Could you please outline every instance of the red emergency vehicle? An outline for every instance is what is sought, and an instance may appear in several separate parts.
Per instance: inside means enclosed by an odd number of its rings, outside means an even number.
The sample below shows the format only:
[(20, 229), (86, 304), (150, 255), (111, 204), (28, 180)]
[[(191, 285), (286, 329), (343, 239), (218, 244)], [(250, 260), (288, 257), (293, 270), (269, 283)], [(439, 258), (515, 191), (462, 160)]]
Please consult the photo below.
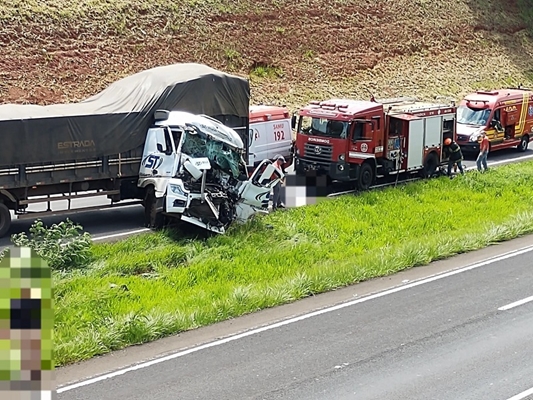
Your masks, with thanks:
[(515, 147), (520, 151), (525, 151), (533, 139), (533, 90), (520, 88), (479, 91), (467, 95), (459, 104), (457, 111), (457, 142), (465, 154), (479, 152), (480, 135), (484, 130), (490, 143), (490, 151)]
[(314, 101), (297, 112), (295, 154), (294, 166), (297, 174), (304, 175), (310, 170), (316, 170), (318, 174), (327, 174), (331, 180), (345, 181), (355, 181), (359, 189), (365, 190), (376, 183), (377, 178), (382, 178), (400, 173), (416, 173), (426, 177), (434, 174), (440, 165), (447, 161), (447, 157), (443, 151), (444, 140), (449, 137), (455, 140), (456, 130), (456, 105), (419, 102), (415, 99), (400, 98), (380, 101), (365, 101), (342, 99), (333, 99), (321, 102)]

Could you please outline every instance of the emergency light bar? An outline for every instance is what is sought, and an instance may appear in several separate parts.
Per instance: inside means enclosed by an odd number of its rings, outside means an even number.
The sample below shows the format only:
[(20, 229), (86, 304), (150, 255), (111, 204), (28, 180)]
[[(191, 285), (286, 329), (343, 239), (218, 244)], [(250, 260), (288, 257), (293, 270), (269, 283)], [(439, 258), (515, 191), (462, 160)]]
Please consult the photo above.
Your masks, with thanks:
[[(477, 108), (484, 109), (489, 108), (488, 101), (486, 100), (471, 100), (467, 99), (466, 102), (468, 107), (473, 108)], [(482, 106), (478, 106), (477, 103), (483, 103), (483, 105)], [(471, 103), (475, 103), (475, 105), (471, 105)]]

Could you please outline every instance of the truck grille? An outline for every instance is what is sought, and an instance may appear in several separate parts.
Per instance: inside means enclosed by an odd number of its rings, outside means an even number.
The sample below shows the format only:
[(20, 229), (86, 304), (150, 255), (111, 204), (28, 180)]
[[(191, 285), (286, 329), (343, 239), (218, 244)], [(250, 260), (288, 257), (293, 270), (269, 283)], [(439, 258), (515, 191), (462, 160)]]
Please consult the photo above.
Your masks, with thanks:
[(306, 143), (304, 146), (304, 158), (309, 161), (323, 162), (326, 161), (332, 161), (332, 156), (333, 150), (332, 146), (328, 145), (321, 145)]

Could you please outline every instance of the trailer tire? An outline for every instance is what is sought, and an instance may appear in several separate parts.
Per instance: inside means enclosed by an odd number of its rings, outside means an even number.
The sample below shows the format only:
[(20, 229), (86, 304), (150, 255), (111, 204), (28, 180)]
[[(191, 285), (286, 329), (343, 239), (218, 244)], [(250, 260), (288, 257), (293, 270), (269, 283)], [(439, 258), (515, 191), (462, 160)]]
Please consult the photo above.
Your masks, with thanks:
[(529, 137), (526, 133), (521, 139), (520, 143), (517, 147), (517, 149), (521, 152), (525, 152), (527, 149), (529, 145)]
[(433, 176), (436, 172), (438, 167), (438, 161), (437, 157), (435, 153), (430, 153), (426, 158), (423, 168), (421, 171), (421, 174), (422, 178), (429, 178)]
[(11, 215), (9, 210), (5, 204), (4, 203), (0, 203), (0, 237), (4, 237), (9, 230), (10, 226), (11, 226)]
[(158, 229), (162, 227), (164, 223), (164, 216), (156, 210), (157, 200), (155, 194), (155, 190), (153, 186), (149, 186), (146, 190), (144, 201), (145, 215), (145, 226), (151, 229)]
[(373, 184), (375, 179), (375, 175), (374, 170), (369, 163), (365, 162), (361, 166), (358, 176), (357, 183), (357, 188), (363, 191), (368, 190)]

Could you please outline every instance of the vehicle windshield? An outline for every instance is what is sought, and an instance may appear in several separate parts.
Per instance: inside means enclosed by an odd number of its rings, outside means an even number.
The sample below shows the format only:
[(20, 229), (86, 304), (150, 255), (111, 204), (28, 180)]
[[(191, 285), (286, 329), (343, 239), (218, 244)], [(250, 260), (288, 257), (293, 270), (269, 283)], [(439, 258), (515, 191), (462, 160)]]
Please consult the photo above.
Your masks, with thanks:
[(324, 118), (314, 118), (306, 116), (302, 116), (300, 123), (300, 132), (306, 135), (320, 136), (345, 139), (348, 135), (349, 127), (349, 123), (340, 121), (329, 120)]
[(463, 105), (458, 107), (457, 112), (457, 123), (464, 124), (481, 126), (485, 126), (488, 120), (490, 113), (491, 109), (473, 109), (469, 107)]
[(213, 163), (226, 173), (230, 174), (236, 179), (238, 178), (241, 172), (240, 167), (243, 162), (241, 153), (222, 142), (208, 137), (201, 137), (201, 135), (186, 132), (185, 139), (181, 150), (183, 153), (195, 158), (206, 157)]

